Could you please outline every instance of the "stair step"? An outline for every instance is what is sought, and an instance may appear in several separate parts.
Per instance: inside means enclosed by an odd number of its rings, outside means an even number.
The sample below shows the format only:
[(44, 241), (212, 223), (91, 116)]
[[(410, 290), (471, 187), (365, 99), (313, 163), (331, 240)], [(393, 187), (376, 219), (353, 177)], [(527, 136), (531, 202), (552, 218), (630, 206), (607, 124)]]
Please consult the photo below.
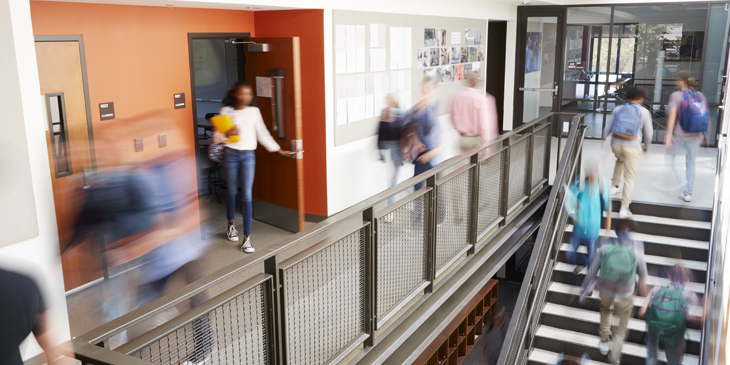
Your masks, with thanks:
[[(551, 365), (556, 364), (559, 354), (542, 349), (534, 348), (531, 352), (528, 359), (531, 362), (537, 364), (542, 364)], [(591, 360), (581, 363), (588, 365), (608, 365), (607, 363)]]
[[(670, 226), (711, 230), (711, 223), (702, 221), (668, 218), (646, 215), (633, 214), (631, 219), (639, 223), (647, 223)], [(620, 219), (618, 212), (612, 212), (612, 219)], [(605, 211), (602, 216), (606, 217)]]
[[(600, 324), (600, 314), (601, 313), (583, 309), (570, 307), (552, 303), (547, 303), (543, 309), (542, 313), (546, 314), (578, 320), (594, 324)], [(642, 333), (646, 331), (646, 323), (644, 320), (633, 318), (629, 319), (628, 329), (633, 331), (642, 332)], [(694, 342), (700, 342), (701, 336), (700, 331), (693, 329), (687, 329), (686, 336), (687, 340)], [(613, 325), (618, 326), (619, 319), (616, 317), (613, 318)]]
[[(557, 282), (551, 282), (548, 290), (552, 292), (570, 295), (578, 297), (581, 295), (581, 287)], [(689, 306), (689, 313), (693, 315), (698, 317), (702, 316), (702, 306)], [(635, 295), (633, 299), (635, 308), (639, 308), (643, 306), (645, 299), (644, 297), (638, 296)], [(594, 291), (590, 299), (600, 300), (599, 296), (597, 291)]]
[[(535, 335), (537, 337), (571, 343), (597, 351), (600, 338), (597, 336), (560, 329), (543, 325), (540, 325)], [(631, 356), (637, 358), (646, 359), (647, 351), (645, 346), (632, 343), (624, 343), (622, 350), (624, 356)], [(699, 360), (696, 355), (685, 354), (683, 364), (688, 365), (693, 365), (698, 364)], [(658, 361), (666, 362), (666, 357), (663, 350), (659, 350), (658, 357)]]
[[(672, 266), (679, 263), (691, 270), (700, 271), (706, 271), (707, 267), (707, 262), (702, 262), (690, 260), (677, 259), (666, 257), (650, 255), (644, 255), (645, 262), (648, 264), (652, 264), (662, 266)], [(561, 247), (561, 251), (571, 251), (571, 247), (568, 243), (564, 243)], [(587, 247), (580, 245), (577, 251), (580, 253), (587, 254)]]
[[(657, 277), (649, 275), (646, 280), (646, 285), (651, 286), (665, 286), (669, 284), (669, 280), (665, 278)], [(704, 295), (705, 289), (705, 283), (690, 282), (686, 287), (686, 289), (690, 290), (700, 295)], [(559, 272), (563, 272), (573, 274), (573, 270), (575, 269), (576, 265), (559, 262), (556, 266), (554, 270)], [(585, 276), (585, 269), (583, 272), (577, 275)]]
[[(679, 247), (704, 250), (709, 250), (709, 242), (686, 239), (663, 236), (645, 234), (643, 233), (631, 233), (629, 237), (640, 241)], [(566, 225), (566, 232), (572, 233), (573, 229), (573, 225)], [(617, 236), (613, 229), (610, 233), (610, 237), (616, 238)], [(605, 229), (601, 229), (601, 235), (605, 235)]]

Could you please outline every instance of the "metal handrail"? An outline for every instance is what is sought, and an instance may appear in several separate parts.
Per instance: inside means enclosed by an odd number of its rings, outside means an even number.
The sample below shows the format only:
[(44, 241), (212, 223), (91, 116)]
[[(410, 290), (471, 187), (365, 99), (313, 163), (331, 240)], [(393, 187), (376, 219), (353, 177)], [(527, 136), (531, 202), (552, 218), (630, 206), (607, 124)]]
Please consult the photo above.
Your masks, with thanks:
[[(212, 273), (184, 287), (177, 289), (157, 300), (90, 331), (74, 339), (78, 357), (90, 360), (107, 361), (125, 358), (125, 363), (138, 364), (147, 363), (110, 350), (108, 339), (186, 300), (259, 265), (264, 264), (266, 274), (273, 276), (273, 282), (278, 283), (277, 275), (280, 268), (277, 261), (277, 256), (286, 251), (300, 247), (310, 247), (329, 237), (334, 237), (347, 227), (361, 227), (366, 216), (373, 217), (374, 207), (385, 202), (392, 196), (408, 189), (417, 183), (426, 181), (427, 187), (422, 191), (429, 193), (437, 186), (436, 178), (439, 173), (463, 166), (478, 167), (480, 154), (492, 147), (501, 146), (510, 147), (509, 141), (521, 134), (539, 132), (543, 130), (540, 124), (556, 125), (558, 117), (562, 115), (576, 116), (571, 113), (550, 113), (501, 136), (491, 143), (480, 146), (452, 158), (425, 173), (409, 179), (395, 187), (380, 193), (338, 213), (313, 226), (286, 239)], [(148, 340), (161, 336), (159, 330), (141, 336)], [(549, 176), (549, 149), (546, 158), (545, 176)], [(136, 349), (143, 340), (137, 339), (132, 347)], [(527, 174), (531, 174), (532, 165), (525, 165)], [(547, 187), (547, 177), (538, 183)], [(530, 185), (527, 190), (532, 189), (532, 182), (525, 182)], [(509, 194), (506, 187), (503, 194)], [(561, 137), (558, 132), (558, 144)], [(474, 198), (479, 195), (474, 191)], [(553, 134), (557, 128), (552, 128)], [(278, 291), (274, 286), (273, 291)]]
[[(562, 232), (561, 224), (553, 225), (554, 221), (565, 223), (566, 217), (563, 213), (562, 200), (564, 196), (564, 187), (576, 173), (576, 169), (579, 163), (586, 128), (584, 124), (584, 114), (573, 117), (579, 121), (573, 123), (567, 141), (569, 147), (563, 153), (558, 169), (536, 241), (533, 250), (525, 277), (529, 282), (522, 285), (504, 343), (500, 353), (499, 364), (518, 363), (520, 359), (529, 348), (526, 344), (530, 344), (534, 337), (534, 330), (537, 323), (544, 299), (545, 280), (549, 278), (552, 266), (552, 259), (548, 256), (551, 252), (558, 232)], [(550, 240), (545, 241), (548, 235)]]

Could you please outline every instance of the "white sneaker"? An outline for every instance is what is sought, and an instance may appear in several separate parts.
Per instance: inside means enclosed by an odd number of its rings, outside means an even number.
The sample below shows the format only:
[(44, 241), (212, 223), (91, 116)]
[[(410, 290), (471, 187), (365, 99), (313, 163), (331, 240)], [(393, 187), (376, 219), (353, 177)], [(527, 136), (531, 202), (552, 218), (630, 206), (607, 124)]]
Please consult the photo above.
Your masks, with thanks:
[(624, 219), (631, 218), (633, 215), (631, 211), (627, 208), (623, 207), (622, 206), (619, 212), (619, 218)]
[(611, 195), (615, 195), (621, 192), (623, 190), (618, 186), (611, 186), (610, 191)]
[(235, 224), (229, 224), (227, 233), (227, 237), (229, 241), (237, 242), (238, 240), (238, 233), (234, 225)]
[(691, 195), (687, 195), (683, 193), (682, 192), (679, 196), (680, 199), (686, 202), (691, 202), (692, 197)]
[(251, 243), (250, 236), (244, 236), (244, 241), (241, 247), (241, 250), (246, 253), (250, 253), (254, 252), (254, 248)]
[(599, 350), (602, 355), (607, 355), (609, 351), (609, 344), (610, 344), (608, 340), (601, 339), (599, 343)]

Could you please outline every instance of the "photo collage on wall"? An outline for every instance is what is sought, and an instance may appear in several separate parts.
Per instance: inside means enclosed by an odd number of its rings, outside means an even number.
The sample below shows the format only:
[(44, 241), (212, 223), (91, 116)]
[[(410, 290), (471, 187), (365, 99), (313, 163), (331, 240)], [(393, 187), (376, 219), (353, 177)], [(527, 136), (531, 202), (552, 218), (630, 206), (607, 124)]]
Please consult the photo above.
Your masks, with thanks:
[[(442, 28), (424, 28), (424, 48), (419, 48), (417, 52), (417, 67), (424, 69), (423, 74), (424, 78), (429, 77), (440, 83), (445, 83), (462, 81), (467, 72), (480, 72), (480, 62), (485, 60), (485, 49), (482, 45), (482, 29), (465, 29), (464, 46), (446, 46), (447, 30)], [(451, 33), (452, 45), (460, 43), (461, 33)]]

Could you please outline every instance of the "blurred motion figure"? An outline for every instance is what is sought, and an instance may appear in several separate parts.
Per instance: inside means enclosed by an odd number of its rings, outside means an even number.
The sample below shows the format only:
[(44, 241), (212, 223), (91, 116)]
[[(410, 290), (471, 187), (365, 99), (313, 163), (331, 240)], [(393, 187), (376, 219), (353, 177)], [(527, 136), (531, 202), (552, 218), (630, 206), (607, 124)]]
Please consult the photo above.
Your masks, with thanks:
[[(403, 127), (403, 122), (402, 113), (398, 107), (398, 104), (392, 94), (388, 94), (385, 98), (386, 108), (383, 109), (381, 114), (378, 133), (378, 148), (380, 151), (380, 160), (385, 163), (387, 160), (385, 155), (387, 150), (391, 162), (393, 166), (393, 171), (392, 176), (389, 180), (389, 188), (396, 187), (398, 180), (398, 173), (404, 161), (401, 142)], [(388, 199), (388, 204), (392, 204), (395, 200), (395, 195)]]
[[(431, 169), (440, 163), (442, 159), (441, 152), (443, 148), (442, 133), (436, 114), (433, 99), (435, 91), (435, 85), (432, 79), (426, 78), (422, 82), (421, 89), (422, 95), (420, 100), (413, 108), (409, 115), (409, 119), (408, 123), (415, 125), (415, 131), (418, 139), (423, 146), (415, 160), (414, 177)], [(416, 190), (420, 189), (424, 183), (420, 181), (415, 187)]]
[(458, 91), (453, 97), (451, 104), (450, 114), (452, 123), (456, 131), (460, 133), (460, 147), (461, 153), (468, 151), (481, 145), (492, 142), (497, 138), (498, 132), (498, 118), (495, 98), (488, 93), (484, 93), (477, 88), (480, 84), (477, 73), (473, 72), (468, 72), (466, 76), (467, 86)]

